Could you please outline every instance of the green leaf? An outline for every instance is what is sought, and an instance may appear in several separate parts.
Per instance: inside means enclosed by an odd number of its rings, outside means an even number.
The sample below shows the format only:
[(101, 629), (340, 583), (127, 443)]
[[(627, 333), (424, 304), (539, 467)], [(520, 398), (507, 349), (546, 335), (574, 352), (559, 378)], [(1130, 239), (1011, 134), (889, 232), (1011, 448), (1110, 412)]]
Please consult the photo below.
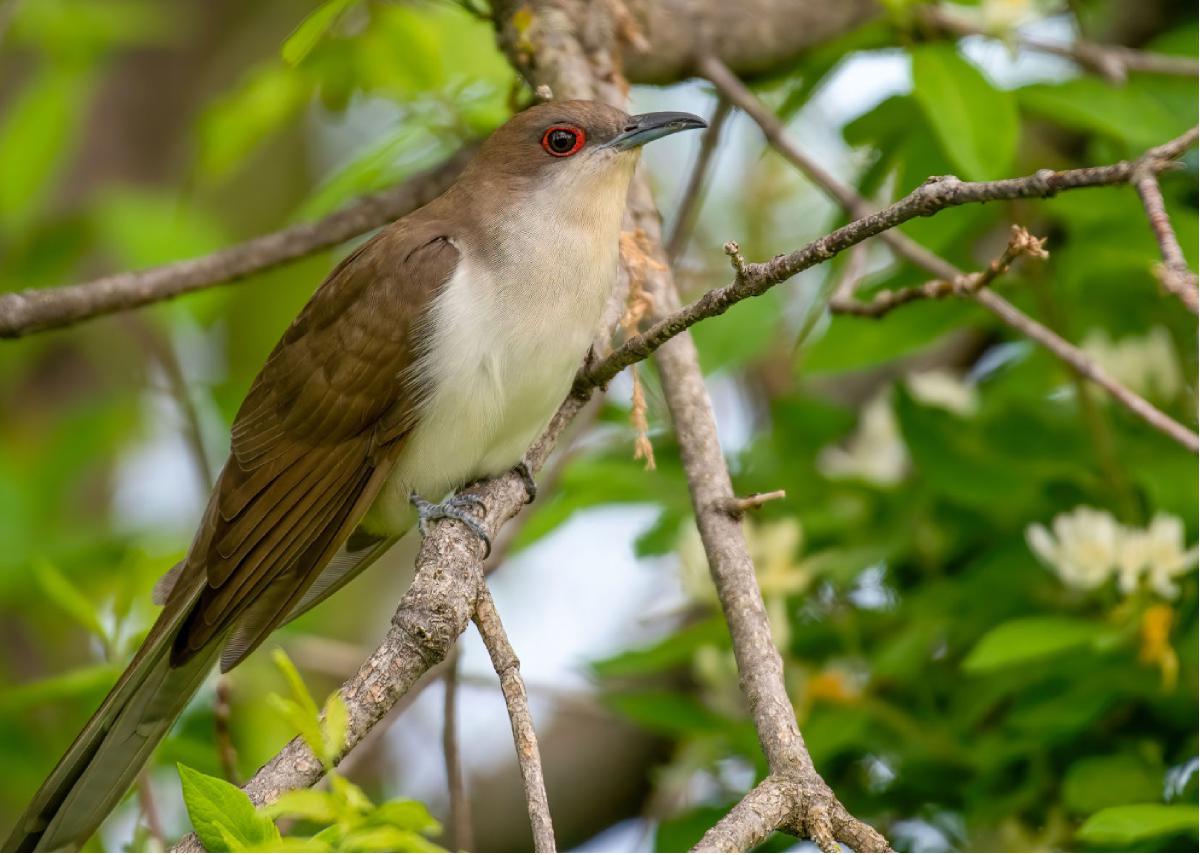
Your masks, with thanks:
[(298, 732), (315, 756), (324, 762), (324, 737), (319, 721), (315, 715), (295, 701), (272, 693), (267, 696), (267, 703), (286, 721)]
[(1190, 118), (1185, 112), (1172, 110), (1167, 104), (1157, 98), (1144, 86), (1131, 84), (1118, 86), (1107, 83), (1090, 75), (1058, 84), (1036, 84), (1017, 90), (1016, 95), (1022, 109), (1064, 127), (1098, 133), (1127, 144), (1136, 151), (1160, 144), (1185, 130), (1194, 120), (1194, 106)]
[(718, 733), (728, 725), (728, 720), (707, 708), (695, 699), (683, 694), (652, 690), (647, 691), (610, 693), (603, 697), (604, 702), (618, 712), (640, 725), (652, 731), (675, 736), (688, 736), (703, 733)]
[(285, 62), (293, 66), (298, 65), (312, 50), (335, 24), (338, 18), (359, 0), (328, 0), (304, 19), (282, 45), (281, 55)]
[[(315, 756), (319, 758), (327, 768), (331, 766), (333, 757), (328, 750), (329, 741), (320, 721), (318, 708), (294, 664), (282, 649), (273, 650), (273, 660), (288, 684), (292, 695), (291, 699), (270, 695), (268, 700), (298, 731)], [(341, 739), (344, 746), (345, 734), (343, 722)]]
[(273, 652), (273, 661), (288, 683), (293, 698), (300, 706), (306, 714), (310, 715), (315, 723), (318, 716), (318, 709), (316, 704), (294, 664), (282, 649), (277, 648)]
[(1016, 152), (1019, 132), (1019, 119), (1015, 99), (1012, 94), (995, 88), (976, 67), (961, 57), (951, 44), (923, 44), (912, 49), (913, 94), (936, 133), (944, 153), (967, 180), (989, 180), (1009, 175)]
[(904, 440), (910, 451), (915, 470), (938, 494), (970, 506), (987, 509), (997, 516), (1006, 513), (1006, 506), (997, 506), (997, 502), (1010, 501), (1014, 507), (1023, 507), (1022, 501), (1038, 488), (1013, 461), (998, 455), (980, 430), (972, 429), (972, 422), (942, 409), (917, 403), (905, 387), (895, 392), (895, 411)]
[(1063, 783), (1063, 800), (1067, 807), (1078, 813), (1090, 813), (1114, 806), (1155, 800), (1162, 795), (1164, 769), (1158, 763), (1150, 763), (1135, 754), (1125, 753), (1116, 755), (1087, 757), (1073, 763), (1066, 773)]
[(659, 673), (665, 670), (688, 662), (698, 648), (708, 645), (729, 646), (729, 634), (725, 623), (718, 615), (708, 619), (691, 625), (647, 647), (623, 652), (603, 660), (592, 663), (592, 670), (601, 678), (631, 677)]
[(336, 691), (328, 697), (324, 709), (322, 732), (323, 730), (324, 758), (327, 766), (332, 766), (341, 754), (346, 744), (348, 725), (348, 711), (340, 692)]
[(331, 852), (336, 851), (329, 842), (317, 836), (306, 838), (286, 836), (278, 840), (247, 851), (266, 852), (295, 852), (299, 853), (322, 852)]
[(306, 789), (284, 792), (276, 801), (260, 808), (260, 812), (272, 819), (284, 816), (297, 817), (324, 825), (334, 822), (338, 819), (342, 802), (331, 792)]
[(227, 244), (220, 220), (196, 206), (188, 205), (168, 195), (130, 188), (107, 190), (97, 201), (91, 221), (91, 227), (113, 257), (114, 262), (129, 268), (142, 268), (212, 252)]
[(16, 686), (6, 686), (0, 696), (0, 712), (6, 713), (23, 710), (38, 704), (70, 700), (76, 702), (92, 696), (99, 698), (114, 682), (121, 673), (121, 667), (114, 664), (98, 664), (83, 667), (44, 679)]
[(384, 826), (354, 830), (347, 834), (341, 844), (342, 851), (357, 852), (444, 852), (444, 850), (415, 832)]
[(1197, 832), (1198, 810), (1196, 805), (1169, 805), (1149, 803), (1109, 807), (1090, 816), (1078, 832), (1078, 837), (1086, 842), (1108, 846), (1125, 846), (1158, 837)]
[(366, 822), (372, 825), (385, 825), (429, 835), (441, 834), (442, 826), (429, 812), (425, 805), (413, 800), (398, 799), (387, 802), (379, 806), (366, 817)]
[(203, 774), (182, 764), (178, 764), (184, 800), (192, 825), (205, 848), (212, 852), (237, 851), (270, 845), (280, 841), (279, 832), (270, 819), (258, 813), (247, 795), (235, 786), (224, 780)]
[(30, 222), (53, 189), (54, 180), (66, 160), (74, 141), (80, 138), (78, 127), (86, 112), (78, 107), (88, 102), (90, 76), (70, 69), (50, 67), (36, 70), (26, 85), (15, 93), (6, 105), (0, 124), (0, 226), (10, 233)]
[(199, 169), (204, 177), (211, 180), (225, 177), (260, 143), (297, 115), (307, 101), (311, 91), (310, 83), (300, 69), (284, 66), (267, 66), (250, 72), (234, 91), (207, 109), (201, 120), (199, 130)]
[(963, 669), (968, 672), (984, 673), (1060, 654), (1082, 646), (1094, 644), (1106, 637), (1110, 631), (1105, 625), (1077, 618), (1054, 616), (1035, 616), (1008, 621), (990, 630), (979, 640), (963, 662)]
[(97, 609), (79, 589), (49, 561), (39, 558), (33, 563), (34, 576), (45, 595), (80, 625), (98, 638), (107, 643), (108, 635), (98, 618)]
[(334, 771), (329, 777), (332, 792), (355, 814), (365, 814), (375, 810), (375, 805), (358, 786)]
[(691, 330), (700, 354), (701, 367), (705, 374), (744, 365), (762, 354), (776, 342), (775, 332), (780, 326), (782, 316), (780, 291), (770, 291), (765, 294), (736, 304), (725, 313), (719, 322), (699, 324)]

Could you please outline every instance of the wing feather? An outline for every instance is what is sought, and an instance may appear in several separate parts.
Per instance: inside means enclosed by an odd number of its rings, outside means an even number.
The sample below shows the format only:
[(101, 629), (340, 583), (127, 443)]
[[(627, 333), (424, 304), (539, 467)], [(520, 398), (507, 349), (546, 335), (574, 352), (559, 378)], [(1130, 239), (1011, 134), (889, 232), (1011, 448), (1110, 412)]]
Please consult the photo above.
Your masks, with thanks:
[(458, 265), (459, 253), (438, 223), (426, 219), (417, 229), (400, 223), (369, 241), (334, 271), (282, 337), (248, 393), (232, 429), (232, 450), (180, 577), (206, 582), (174, 641), (171, 658), (178, 666), (234, 631), (237, 646), (221, 658), (225, 668), (241, 660), (296, 607), (375, 498), (414, 418), (423, 393), (408, 370), (421, 352), (423, 312)]

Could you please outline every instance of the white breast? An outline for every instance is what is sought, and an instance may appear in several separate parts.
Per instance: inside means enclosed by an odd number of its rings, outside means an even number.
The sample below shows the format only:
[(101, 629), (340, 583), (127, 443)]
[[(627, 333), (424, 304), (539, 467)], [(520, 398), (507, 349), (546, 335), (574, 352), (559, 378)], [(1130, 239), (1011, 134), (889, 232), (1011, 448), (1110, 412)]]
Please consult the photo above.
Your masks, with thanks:
[(470, 481), (511, 468), (546, 425), (564, 398), (593, 338), (617, 275), (619, 212), (610, 239), (591, 240), (584, 225), (566, 218), (535, 231), (516, 229), (499, 256), (484, 262), (460, 246), (462, 257), (454, 275), (437, 300), (430, 316), (431, 346), (418, 367), (430, 392), (389, 480), (367, 521), (369, 527), (395, 534), (411, 528), (413, 516), (408, 497), (412, 491), (434, 501)]

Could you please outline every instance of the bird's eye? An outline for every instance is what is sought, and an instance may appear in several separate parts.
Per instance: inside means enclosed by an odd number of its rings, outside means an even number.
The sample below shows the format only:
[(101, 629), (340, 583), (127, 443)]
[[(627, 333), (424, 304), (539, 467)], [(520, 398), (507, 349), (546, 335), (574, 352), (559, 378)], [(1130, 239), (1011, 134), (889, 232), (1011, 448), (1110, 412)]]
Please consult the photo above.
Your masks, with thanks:
[(585, 135), (583, 131), (577, 128), (568, 126), (554, 126), (546, 130), (541, 141), (542, 146), (546, 152), (556, 157), (566, 157), (574, 154), (583, 147), (585, 140)]

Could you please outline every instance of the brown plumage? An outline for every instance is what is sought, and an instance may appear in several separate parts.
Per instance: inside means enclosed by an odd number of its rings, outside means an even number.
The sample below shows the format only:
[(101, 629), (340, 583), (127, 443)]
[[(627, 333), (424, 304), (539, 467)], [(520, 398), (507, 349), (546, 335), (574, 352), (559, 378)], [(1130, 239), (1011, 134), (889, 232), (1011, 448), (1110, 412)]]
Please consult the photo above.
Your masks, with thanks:
[(55, 849), (83, 842), (100, 825), (219, 656), (223, 670), (242, 662), (278, 625), (325, 598), (375, 559), (412, 523), (401, 511), (409, 491), (441, 493), (513, 464), (565, 394), (615, 276), (616, 244), (625, 192), (640, 143), (702, 122), (683, 113), (631, 117), (603, 104), (567, 102), (540, 105), (514, 117), (487, 140), (461, 177), (444, 195), (381, 231), (338, 265), (283, 335), (254, 381), (234, 421), (231, 448), (187, 556), (155, 589), (163, 611), (128, 669), (48, 778), (6, 842), (8, 850)]

